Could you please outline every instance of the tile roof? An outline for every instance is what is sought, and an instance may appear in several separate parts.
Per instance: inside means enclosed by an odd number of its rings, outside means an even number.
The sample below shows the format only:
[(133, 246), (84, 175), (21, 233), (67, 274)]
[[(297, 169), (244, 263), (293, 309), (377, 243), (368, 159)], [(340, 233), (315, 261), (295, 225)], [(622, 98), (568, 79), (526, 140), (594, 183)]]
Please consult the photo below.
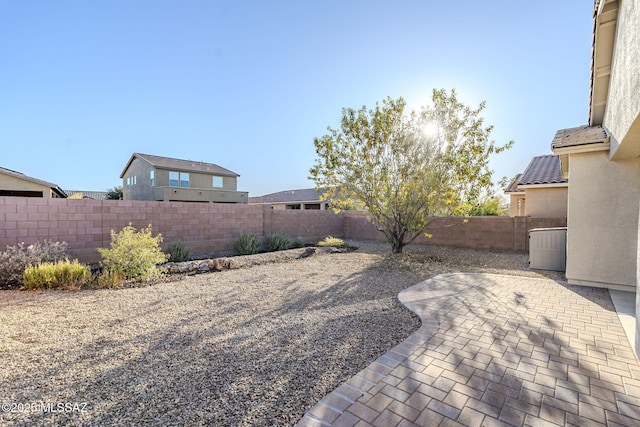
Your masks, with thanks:
[(313, 187), (308, 189), (303, 189), (289, 190), (278, 192), (256, 197), (249, 197), (249, 203), (286, 203), (301, 202), (320, 201), (320, 195)]
[(562, 175), (559, 156), (555, 155), (544, 155), (534, 157), (529, 164), (518, 181), (518, 185), (550, 184), (559, 183), (568, 183), (568, 180), (563, 178)]
[(189, 160), (178, 159), (146, 154), (134, 153), (128, 162), (120, 176), (122, 178), (133, 160), (133, 159), (137, 157), (146, 161), (157, 168), (166, 169), (172, 169), (180, 171), (195, 172), (205, 173), (215, 175), (240, 177), (240, 175), (236, 173), (215, 164)]
[(524, 185), (534, 185), (559, 184), (568, 183), (568, 179), (563, 178), (561, 168), (559, 155), (543, 155), (534, 157), (522, 174), (518, 174), (505, 190), (505, 193), (524, 191), (518, 187)]
[(562, 148), (594, 144), (606, 142), (607, 134), (601, 125), (591, 127), (586, 125), (578, 127), (558, 130), (552, 142), (552, 149)]
[(42, 180), (28, 176), (20, 172), (15, 171), (0, 166), (0, 173), (20, 179), (35, 183), (41, 185), (51, 188), (58, 195), (63, 198), (67, 198), (67, 194), (57, 185), (53, 183)]
[(86, 198), (96, 200), (105, 200), (106, 198), (107, 192), (101, 191), (94, 191), (74, 190), (66, 190), (66, 192), (71, 199), (75, 194), (79, 194), (83, 197), (81, 198)]
[(517, 188), (517, 187), (522, 174), (517, 174), (516, 176), (510, 183), (504, 191), (507, 192), (517, 192), (522, 191)]

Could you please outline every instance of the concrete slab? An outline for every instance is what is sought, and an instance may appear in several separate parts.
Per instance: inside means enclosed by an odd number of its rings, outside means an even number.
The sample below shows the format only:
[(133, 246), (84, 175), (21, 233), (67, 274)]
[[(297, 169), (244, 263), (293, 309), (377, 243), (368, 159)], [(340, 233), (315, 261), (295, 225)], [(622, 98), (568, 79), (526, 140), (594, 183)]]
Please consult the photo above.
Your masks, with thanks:
[(610, 295), (623, 328), (632, 348), (635, 349), (635, 341), (636, 321), (635, 317), (636, 309), (635, 311), (636, 293), (634, 292), (616, 290), (609, 290)]

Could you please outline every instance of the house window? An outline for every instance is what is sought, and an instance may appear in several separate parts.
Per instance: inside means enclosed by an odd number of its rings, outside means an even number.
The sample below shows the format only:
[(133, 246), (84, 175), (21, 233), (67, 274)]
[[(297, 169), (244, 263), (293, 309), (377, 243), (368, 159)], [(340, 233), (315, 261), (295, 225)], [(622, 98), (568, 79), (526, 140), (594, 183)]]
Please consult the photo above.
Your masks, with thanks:
[(127, 190), (129, 190), (131, 185), (131, 178), (129, 177), (128, 176), (126, 180), (127, 186)]
[(223, 178), (218, 176), (213, 176), (212, 179), (212, 184), (214, 188), (222, 188), (223, 186)]
[(173, 187), (189, 187), (189, 173), (181, 172), (169, 171), (169, 185)]
[(189, 173), (180, 173), (180, 187), (189, 187)]
[(151, 170), (150, 173), (150, 181), (152, 188), (155, 184), (155, 175), (154, 170)]
[(170, 171), (169, 174), (169, 185), (173, 187), (178, 187), (179, 185), (179, 173), (177, 172)]

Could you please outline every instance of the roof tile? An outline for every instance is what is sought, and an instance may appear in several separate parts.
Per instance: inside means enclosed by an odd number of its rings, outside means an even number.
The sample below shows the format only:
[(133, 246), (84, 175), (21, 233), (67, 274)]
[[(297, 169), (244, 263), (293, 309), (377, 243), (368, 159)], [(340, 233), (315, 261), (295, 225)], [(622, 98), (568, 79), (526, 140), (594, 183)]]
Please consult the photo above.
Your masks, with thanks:
[(602, 126), (593, 126), (591, 127), (586, 125), (578, 127), (558, 130), (552, 142), (552, 149), (594, 144), (605, 142), (607, 138), (607, 134)]

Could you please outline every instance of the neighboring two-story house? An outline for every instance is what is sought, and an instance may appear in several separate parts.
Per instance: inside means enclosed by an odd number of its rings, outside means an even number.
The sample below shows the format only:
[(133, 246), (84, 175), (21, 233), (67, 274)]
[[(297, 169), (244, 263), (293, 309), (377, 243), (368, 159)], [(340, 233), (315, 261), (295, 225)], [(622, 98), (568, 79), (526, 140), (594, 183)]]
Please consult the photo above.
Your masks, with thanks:
[(176, 201), (193, 202), (248, 203), (248, 192), (237, 191), (237, 182), (238, 174), (215, 164), (188, 160), (177, 159), (138, 153), (134, 153), (130, 158), (120, 176), (123, 181), (123, 200)]
[(552, 155), (543, 155), (534, 157), (522, 174), (517, 175), (505, 191), (510, 198), (509, 216), (554, 217), (567, 218), (568, 179), (562, 176), (559, 156)]

